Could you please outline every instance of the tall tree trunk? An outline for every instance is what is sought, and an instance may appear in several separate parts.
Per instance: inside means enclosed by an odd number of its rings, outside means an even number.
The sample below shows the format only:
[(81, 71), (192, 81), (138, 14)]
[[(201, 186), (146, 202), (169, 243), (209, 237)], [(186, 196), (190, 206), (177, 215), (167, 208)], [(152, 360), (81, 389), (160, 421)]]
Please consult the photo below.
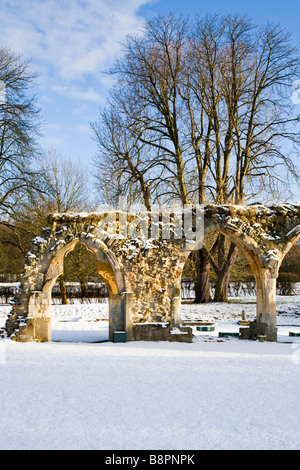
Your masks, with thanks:
[[(238, 249), (235, 244), (231, 242), (228, 254), (225, 261), (224, 258), (222, 267), (219, 270), (217, 274), (217, 278), (214, 297), (214, 301), (219, 302), (224, 302), (228, 301), (228, 288), (230, 279), (231, 271), (235, 262), (237, 258), (238, 253)], [(220, 252), (217, 254), (220, 256), (224, 250), (220, 246)]]
[(67, 305), (68, 303), (68, 301), (66, 291), (64, 275), (61, 275), (59, 279), (59, 283), (61, 294), (62, 300), (62, 304)]
[(86, 282), (84, 280), (80, 280), (81, 296), (82, 300), (83, 299), (87, 297), (87, 289)]
[(209, 258), (205, 249), (203, 248), (195, 251), (195, 267), (196, 271), (195, 294), (195, 303), (206, 303), (211, 301), (210, 290), (210, 285), (209, 281), (210, 275), (210, 265)]

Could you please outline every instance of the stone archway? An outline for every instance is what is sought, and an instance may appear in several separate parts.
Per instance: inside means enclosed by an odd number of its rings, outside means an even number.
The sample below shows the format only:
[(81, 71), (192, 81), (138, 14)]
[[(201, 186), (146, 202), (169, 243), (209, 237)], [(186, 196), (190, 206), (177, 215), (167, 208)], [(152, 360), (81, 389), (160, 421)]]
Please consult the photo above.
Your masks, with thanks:
[[(95, 256), (97, 268), (97, 272), (104, 278), (109, 292), (109, 339), (113, 341), (114, 331), (125, 331), (125, 318), (124, 299), (122, 294), (124, 290), (124, 282), (121, 270), (114, 256), (103, 243), (93, 243), (88, 239), (79, 235), (79, 237), (64, 245), (56, 252), (54, 257), (50, 261), (48, 268), (44, 276), (44, 284), (42, 288), (43, 299), (49, 310), (51, 303), (51, 291), (57, 279), (63, 272), (63, 262), (65, 257), (69, 253), (80, 243), (83, 245)], [(45, 312), (45, 305), (42, 310)]]
[[(247, 339), (257, 338), (258, 336), (263, 335), (267, 341), (277, 341), (276, 322), (276, 280), (278, 275), (278, 271), (283, 258), (282, 251), (285, 238), (285, 234), (280, 233), (274, 223), (277, 216), (276, 212), (264, 206), (227, 206), (218, 206), (217, 210), (213, 207), (208, 207), (207, 212), (211, 216), (207, 218), (206, 234), (215, 231), (221, 233), (228, 238), (236, 245), (246, 258), (254, 276), (256, 284), (256, 319), (250, 323), (250, 328), (240, 328), (241, 337)], [(278, 211), (282, 210), (281, 206), (277, 206)], [(276, 228), (279, 232), (276, 236)], [(274, 236), (275, 231), (276, 239)]]
[[(102, 241), (98, 239), (96, 243), (85, 237), (86, 233), (80, 234), (68, 241), (63, 241), (55, 246), (34, 255), (33, 253), (29, 253), (30, 266), (27, 266), (27, 275), (18, 294), (20, 301), (15, 303), (13, 310), (7, 321), (6, 326), (7, 331), (13, 330), (14, 339), (21, 341), (51, 341), (51, 291), (57, 279), (63, 272), (63, 265), (64, 257), (75, 248), (78, 243), (82, 243), (87, 249), (95, 255), (98, 273), (105, 279), (109, 294), (109, 339), (113, 341), (114, 331), (125, 331), (126, 325), (126, 305), (124, 293), (124, 281), (122, 272), (114, 255)], [(27, 310), (26, 321), (22, 320), (25, 308)], [(36, 276), (36, 267), (39, 263), (39, 272), (40, 276)]]
[[(250, 323), (250, 327), (240, 329), (241, 338), (248, 339), (256, 338), (261, 335), (268, 341), (277, 341), (276, 318), (276, 282), (280, 266), (285, 255), (291, 247), (300, 237), (300, 204), (293, 205), (285, 204), (274, 206), (254, 205), (247, 206), (225, 205), (210, 205), (204, 206), (204, 235), (214, 232), (221, 233), (235, 243), (247, 260), (252, 270), (256, 283), (256, 319)], [(181, 265), (181, 270), (190, 251), (185, 251), (186, 255)]]
[[(49, 226), (43, 229), (41, 236), (34, 239), (31, 250), (28, 254), (20, 287), (15, 297), (13, 309), (7, 320), (5, 329), (8, 336), (19, 341), (46, 341), (50, 338), (49, 329), (49, 291), (61, 271), (63, 256), (80, 242), (95, 253), (99, 267), (109, 286), (110, 294), (110, 340), (118, 329), (126, 332), (127, 340), (148, 339), (191, 340), (191, 331), (180, 327), (181, 275), (188, 251), (194, 249), (189, 240), (197, 231), (197, 213), (196, 209), (196, 225), (194, 215), (188, 219), (188, 230), (182, 231), (174, 221), (184, 220), (184, 211), (169, 218), (165, 212), (136, 214), (119, 211), (90, 214), (58, 214), (49, 216)], [(257, 288), (257, 318), (249, 327), (241, 329), (242, 338), (254, 338), (261, 334), (269, 341), (276, 341), (276, 279), (283, 256), (300, 236), (300, 205), (262, 206), (207, 205), (202, 207), (205, 232), (218, 231), (231, 239), (245, 255), (255, 276)]]

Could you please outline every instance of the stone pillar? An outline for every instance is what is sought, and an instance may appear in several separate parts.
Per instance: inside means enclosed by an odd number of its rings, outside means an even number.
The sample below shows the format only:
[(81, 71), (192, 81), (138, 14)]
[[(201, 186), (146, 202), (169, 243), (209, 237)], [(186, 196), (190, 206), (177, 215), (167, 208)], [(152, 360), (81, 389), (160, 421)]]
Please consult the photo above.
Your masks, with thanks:
[(34, 319), (35, 325), (35, 340), (38, 342), (46, 342), (51, 341), (51, 317), (39, 317), (41, 318), (36, 318)]
[(133, 341), (134, 339), (133, 327), (133, 323), (131, 319), (131, 310), (133, 303), (133, 297), (134, 299), (133, 293), (129, 292), (123, 292), (124, 302), (124, 310), (125, 324), (125, 328), (127, 339), (127, 341)]
[(51, 341), (51, 321), (49, 300), (47, 294), (41, 291), (32, 291), (28, 303), (28, 310), (27, 314), (22, 323), (21, 321), (12, 338), (13, 340), (21, 342), (29, 341), (46, 342)]
[(181, 308), (181, 297), (175, 297), (171, 299), (171, 308), (172, 326), (174, 327), (178, 327), (181, 322), (181, 314), (180, 316)]
[(264, 269), (261, 276), (257, 283), (257, 322), (259, 325), (263, 325), (263, 333), (268, 341), (277, 341), (276, 324), (276, 279), (277, 279), (272, 271), (268, 269)]
[(35, 340), (39, 342), (44, 342), (51, 341), (51, 311), (50, 313), (51, 305), (51, 299), (47, 292), (37, 291), (33, 291), (29, 299), (28, 310), (28, 317), (34, 319), (35, 329)]
[(259, 336), (265, 336), (265, 341), (277, 341), (276, 320), (276, 285), (277, 273), (272, 269), (263, 268), (256, 275), (257, 299), (256, 320), (250, 323), (249, 328), (241, 328), (240, 330), (242, 339), (253, 339)]
[(124, 308), (124, 300), (121, 294), (112, 294), (109, 298), (109, 340), (113, 342), (114, 336), (114, 331), (125, 331)]
[(133, 324), (131, 320), (131, 308), (133, 300), (133, 294), (130, 292), (124, 292), (120, 294), (114, 294), (110, 296), (109, 303), (109, 340), (112, 341), (114, 340), (114, 331), (126, 331), (126, 341), (133, 341)]

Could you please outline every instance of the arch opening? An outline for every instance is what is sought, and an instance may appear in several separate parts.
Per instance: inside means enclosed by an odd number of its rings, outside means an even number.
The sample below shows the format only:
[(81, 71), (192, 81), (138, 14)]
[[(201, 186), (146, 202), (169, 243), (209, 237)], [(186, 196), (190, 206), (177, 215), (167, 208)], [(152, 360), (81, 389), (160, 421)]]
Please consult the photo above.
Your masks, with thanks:
[(294, 336), (300, 336), (300, 235), (297, 235), (288, 245), (285, 251), (279, 271), (276, 288), (277, 292), (277, 317), (278, 333), (280, 341), (287, 341), (287, 336), (289, 341), (294, 341)]
[[(43, 316), (51, 320), (51, 341), (62, 341), (71, 340), (75, 341), (96, 342), (113, 340), (114, 330), (125, 330), (125, 319), (124, 300), (122, 294), (124, 287), (122, 272), (112, 253), (103, 245), (78, 237), (70, 242), (64, 244), (51, 258), (45, 271), (42, 292), (43, 304), (40, 309)], [(94, 298), (94, 305), (88, 304), (85, 309), (82, 303), (57, 306), (53, 305), (52, 296), (53, 288), (62, 277), (72, 279), (72, 275), (66, 275), (65, 267), (75, 262), (79, 264), (78, 268), (81, 272), (81, 289), (88, 277), (101, 279), (107, 288), (108, 296), (101, 304), (98, 297)], [(73, 255), (77, 253), (83, 258), (81, 265), (79, 258)], [(90, 263), (85, 267), (82, 263)]]
[[(256, 316), (256, 307), (257, 299), (256, 290), (255, 261), (252, 254), (250, 255), (246, 247), (239, 242), (233, 235), (229, 234), (220, 228), (216, 228), (207, 232), (205, 239), (205, 249), (188, 251), (182, 268), (181, 279), (181, 299), (180, 316), (185, 325), (194, 325), (194, 333), (199, 334), (198, 331), (214, 336), (223, 330), (238, 334), (240, 326), (248, 326), (250, 321)], [(217, 296), (217, 291), (221, 284), (225, 261), (229, 262), (228, 297), (220, 300)], [(231, 241), (234, 245), (236, 253), (231, 253), (232, 248)], [(192, 280), (186, 289), (187, 279)], [(197, 287), (202, 289), (201, 293), (197, 292)], [(223, 260), (217, 258), (222, 254)], [(200, 267), (201, 273), (196, 274)], [(197, 281), (203, 284), (197, 286)], [(197, 267), (197, 261), (201, 266)], [(208, 334), (207, 331), (214, 331)], [(229, 260), (231, 255), (233, 260)], [(223, 245), (219, 246), (221, 241)]]

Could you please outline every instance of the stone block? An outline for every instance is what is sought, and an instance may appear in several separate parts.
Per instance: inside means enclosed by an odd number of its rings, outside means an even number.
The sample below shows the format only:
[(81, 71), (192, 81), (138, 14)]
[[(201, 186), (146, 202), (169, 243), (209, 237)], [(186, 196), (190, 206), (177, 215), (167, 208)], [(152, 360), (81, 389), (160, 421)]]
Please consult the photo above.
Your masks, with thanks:
[(35, 321), (35, 337), (36, 341), (40, 342), (44, 342), (51, 341), (51, 318), (43, 317), (41, 318), (36, 318)]
[(186, 327), (178, 327), (171, 329), (170, 323), (141, 323), (139, 324), (135, 324), (133, 328), (133, 335), (135, 341), (159, 341), (182, 342), (192, 342), (193, 337), (192, 332), (192, 328)]

